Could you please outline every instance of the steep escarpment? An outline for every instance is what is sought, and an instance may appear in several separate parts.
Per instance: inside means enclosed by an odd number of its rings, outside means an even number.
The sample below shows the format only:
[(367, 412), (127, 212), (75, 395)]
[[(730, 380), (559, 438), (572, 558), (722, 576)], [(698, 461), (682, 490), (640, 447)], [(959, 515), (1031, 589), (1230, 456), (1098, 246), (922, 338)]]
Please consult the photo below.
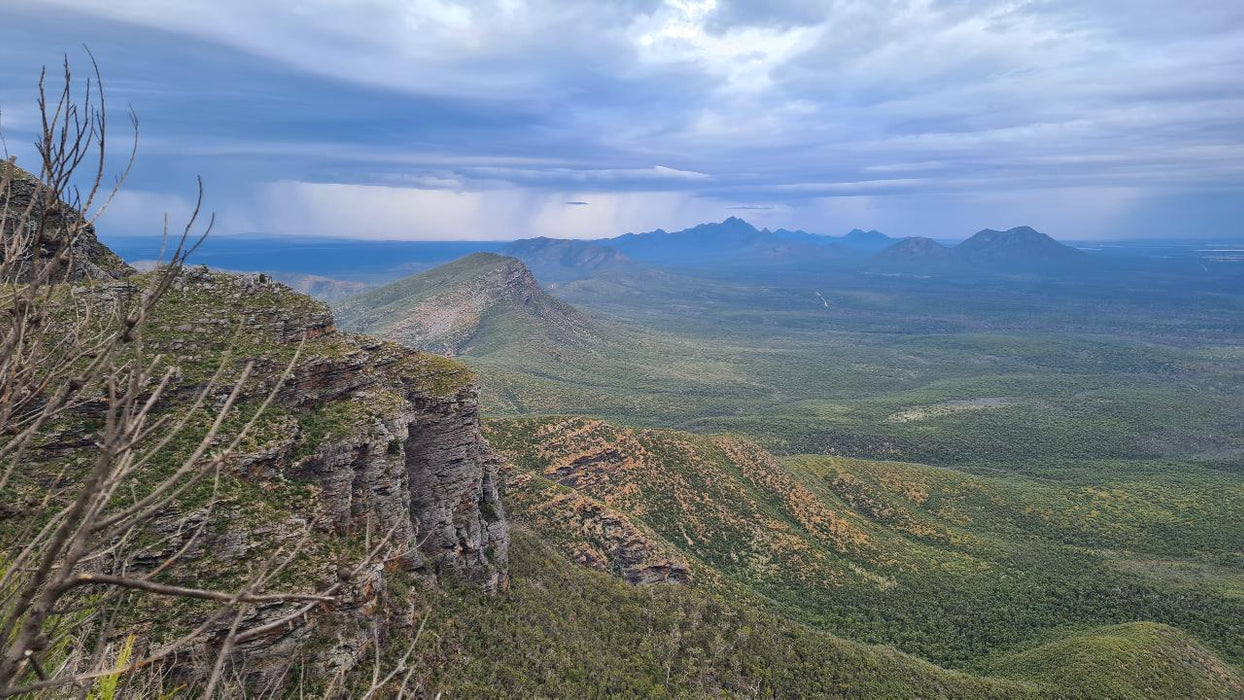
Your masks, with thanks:
[[(494, 459), (480, 433), (476, 392), (470, 371), (450, 361), (365, 337), (339, 332), (326, 305), (292, 292), (263, 276), (235, 276), (196, 270), (184, 275), (177, 288), (163, 301), (152, 326), (154, 350), (193, 350), (199, 358), (210, 357), (217, 343), (222, 355), (234, 348), (235, 362), (254, 361), (260, 370), (248, 390), (256, 398), (275, 381), (284, 356), (300, 350), (278, 395), (276, 410), (292, 413), (300, 424), (285, 447), (241, 459), (252, 463), (249, 476), (264, 477), (278, 472), (318, 483), (324, 510), (339, 531), (347, 531), (369, 516), (382, 532), (395, 527), (394, 539), (413, 544), (407, 560), (411, 568), (431, 573), (447, 568), (467, 574), (492, 589), (504, 583), (505, 521), (496, 491)], [(194, 368), (195, 360), (184, 354), (176, 356)], [(268, 474), (254, 467), (257, 463), (271, 466)], [(222, 330), (235, 323), (232, 339)]]
[[(275, 390), (275, 399), (232, 453), (211, 488), (190, 488), (140, 536), (148, 544), (141, 552), (109, 567), (149, 572), (176, 554), (176, 564), (158, 572), (165, 583), (229, 591), (257, 568), (288, 559), (274, 589), (334, 590), (332, 601), (301, 609), (301, 601), (251, 606), (240, 618), (233, 672), (254, 688), (280, 684), (295, 661), (318, 679), (346, 673), (389, 635), (417, 623), (391, 592), (392, 580), (438, 582), (447, 577), (491, 593), (507, 588), (509, 529), (496, 487), (496, 459), (481, 435), (473, 374), (456, 362), (364, 336), (339, 332), (328, 307), (262, 276), (229, 275), (200, 268), (182, 272), (143, 328), (144, 356), (167, 367), (173, 380), (156, 413), (168, 420), (187, 420), (187, 440), (175, 440), (145, 467), (158, 477), (184, 456), (212, 418), (192, 404), (206, 386), (219, 406), (235, 381), (242, 381), (236, 408), (225, 417), (225, 433), (239, 429)], [(212, 632), (202, 648), (191, 649), (179, 667), (193, 677), (191, 658), (210, 652), (211, 638), (225, 634), (231, 620), (212, 620), (212, 608), (193, 601), (165, 605), (142, 598), (127, 611), (127, 626), (153, 648), (201, 624)], [(55, 427), (40, 444), (44, 469), (31, 470), (15, 488), (31, 502), (69, 477), (56, 471), (89, 454), (91, 434), (100, 428), (89, 405)], [(157, 272), (98, 285), (90, 291), (102, 300), (125, 300), (152, 281)], [(383, 542), (390, 554), (371, 562), (366, 554)]]

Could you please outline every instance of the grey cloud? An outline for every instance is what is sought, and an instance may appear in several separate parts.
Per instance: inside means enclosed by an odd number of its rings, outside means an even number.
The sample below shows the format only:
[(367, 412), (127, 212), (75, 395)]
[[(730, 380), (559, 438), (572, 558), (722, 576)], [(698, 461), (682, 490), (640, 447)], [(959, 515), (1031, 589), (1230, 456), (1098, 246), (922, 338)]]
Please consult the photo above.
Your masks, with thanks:
[[(18, 10), (0, 31), (0, 55), (8, 67), (0, 87), (9, 145), (24, 143), (22, 95), (29, 95), (38, 61), (53, 62), (89, 37), (117, 94), (134, 104), (144, 122), (138, 185), (150, 191), (203, 171), (226, 202), (246, 199), (252, 189), (274, 180), (398, 187), (444, 192), (525, 191), (566, 204), (591, 193), (663, 192), (695, 202), (694, 212), (753, 207), (795, 226), (814, 227), (793, 217), (821, 210), (848, 217), (850, 210), (821, 203), (837, 197), (843, 207), (884, 200), (925, 208), (922, 220), (962, 215), (958, 198), (989, 191), (1008, 195), (981, 206), (1015, 206), (1011, 193), (1027, 190), (1127, 188), (1170, 207), (1179, 193), (1244, 187), (1244, 4), (1215, 1), (1050, 0), (1038, 3), (1002, 0), (916, 1), (794, 0), (708, 3), (503, 1), (433, 2), (323, 0), (300, 14), (273, 0), (192, 0), (163, 4), (134, 0), (50, 0)], [(1085, 207), (1085, 225), (1105, 226), (1087, 197), (1067, 199), (1067, 207)]]

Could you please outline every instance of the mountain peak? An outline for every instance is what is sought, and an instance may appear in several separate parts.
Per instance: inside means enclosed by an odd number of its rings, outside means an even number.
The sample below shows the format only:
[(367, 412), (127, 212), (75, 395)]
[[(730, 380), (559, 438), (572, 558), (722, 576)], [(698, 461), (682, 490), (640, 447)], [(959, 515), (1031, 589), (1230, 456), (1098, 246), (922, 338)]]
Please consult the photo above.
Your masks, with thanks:
[(950, 250), (928, 237), (915, 236), (907, 238), (883, 250), (878, 254), (877, 259), (888, 262), (927, 262), (940, 261), (949, 257)]
[(850, 231), (840, 239), (843, 244), (850, 248), (864, 252), (878, 252), (894, 244), (897, 240), (877, 230), (863, 230), (856, 228)]
[(701, 224), (688, 230), (710, 230), (723, 233), (740, 234), (759, 234), (760, 230), (742, 218), (731, 216), (718, 223), (709, 223)]
[(531, 343), (534, 338), (549, 347), (572, 343), (586, 331), (588, 323), (578, 310), (548, 295), (542, 288), (529, 268), (520, 259), (486, 252), (472, 254), (425, 272), (402, 279), (339, 303), (335, 309), (344, 328), (379, 336), (421, 350), (452, 356), (464, 354), (484, 354), (517, 342)]
[[(4, 192), (0, 193), (0, 199), (4, 206), (0, 214), (0, 230), (6, 239), (21, 221), (22, 213), (29, 209), (33, 221), (40, 221), (49, 230), (62, 233), (70, 227), (76, 229), (70, 278), (74, 280), (91, 279), (99, 280), (116, 279), (130, 275), (136, 272), (109, 248), (98, 240), (93, 223), (83, 220), (83, 214), (63, 200), (48, 201), (51, 193), (38, 177), (10, 162), (0, 161), (0, 179), (8, 172), (10, 179)], [(29, 252), (35, 259), (48, 260), (56, 253), (54, 247), (43, 241), (34, 244)]]
[(1024, 267), (1044, 266), (1052, 264), (1082, 263), (1090, 259), (1087, 254), (1063, 244), (1051, 237), (1028, 226), (1018, 226), (1002, 231), (991, 229), (983, 229), (953, 248), (956, 256), (976, 262), (991, 262)]

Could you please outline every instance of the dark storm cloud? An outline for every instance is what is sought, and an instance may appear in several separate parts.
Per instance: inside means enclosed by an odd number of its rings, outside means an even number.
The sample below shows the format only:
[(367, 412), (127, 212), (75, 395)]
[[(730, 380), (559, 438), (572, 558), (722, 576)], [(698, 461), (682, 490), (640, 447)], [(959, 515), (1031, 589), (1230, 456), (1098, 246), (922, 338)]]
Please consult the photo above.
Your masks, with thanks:
[[(1030, 223), (1069, 236), (1231, 234), (1244, 209), (1230, 200), (1244, 179), (1244, 4), (1202, 1), (1171, 2), (962, 0), (957, 2), (793, 0), (758, 2), (695, 0), (625, 2), (322, 0), (292, 12), (285, 3), (250, 0), (187, 0), (180, 2), (53, 0), (39, 9), (14, 7), (0, 30), (0, 55), (8, 66), (0, 85), (6, 143), (21, 156), (28, 140), (37, 67), (88, 42), (103, 66), (115, 103), (131, 103), (142, 118), (141, 163), (113, 220), (119, 224), (161, 202), (174, 208), (195, 173), (203, 173), (211, 200), (232, 229), (400, 236), (594, 235), (682, 224), (745, 209), (762, 224), (832, 231), (856, 226), (949, 236), (995, 223)], [(1186, 217), (1195, 230), (1180, 224), (1179, 210), (1199, 206), (1212, 213)]]

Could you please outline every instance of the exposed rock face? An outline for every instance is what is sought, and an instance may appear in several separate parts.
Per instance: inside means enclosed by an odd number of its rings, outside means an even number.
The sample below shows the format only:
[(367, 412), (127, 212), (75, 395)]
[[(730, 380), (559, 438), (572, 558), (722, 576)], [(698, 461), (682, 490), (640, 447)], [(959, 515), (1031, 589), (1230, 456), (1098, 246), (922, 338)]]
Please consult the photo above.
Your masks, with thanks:
[(491, 591), (504, 582), (504, 572), (497, 568), (497, 561), (505, 562), (508, 532), (496, 486), (496, 460), (480, 434), (477, 398), (473, 388), (467, 392), (461, 392), (448, 401), (412, 396), (416, 428), (409, 431), (405, 452), (411, 518), (430, 566), (437, 573), (447, 568), (481, 580)]
[[(323, 508), (339, 531), (355, 530), (367, 516), (382, 533), (394, 527), (394, 539), (415, 545), (408, 556), (409, 567), (430, 573), (450, 569), (494, 589), (503, 584), (508, 538), (504, 514), (495, 489), (495, 459), (480, 433), (477, 392), (468, 372), (454, 363), (363, 336), (338, 333), (327, 305), (293, 293), (265, 276), (235, 276), (198, 270), (185, 273), (178, 288), (187, 298), (206, 294), (211, 303), (201, 306), (172, 299), (185, 331), (172, 342), (182, 342), (197, 329), (212, 328), (218, 319), (243, 319), (245, 338), (294, 346), (304, 338), (315, 341), (282, 386), (277, 405), (289, 409), (339, 407), (332, 434), (311, 446), (311, 455), (300, 459), (293, 454), (299, 435), (273, 450), (239, 457), (254, 478), (266, 476), (259, 464), (319, 483)], [(253, 388), (255, 397), (266, 391), (278, 372), (267, 372)], [(196, 310), (207, 316), (192, 317)]]
[(507, 497), (518, 509), (526, 521), (530, 522), (541, 532), (561, 542), (569, 555), (581, 564), (615, 575), (635, 585), (645, 585), (669, 583), (689, 585), (693, 578), (690, 563), (650, 529), (600, 501), (569, 489), (558, 489), (555, 484), (534, 474), (511, 468), (505, 470)]
[[(240, 481), (235, 491), (295, 494), (219, 506), (210, 512), (182, 509), (164, 514), (152, 527), (162, 546), (126, 563), (135, 569), (150, 568), (182, 547), (188, 547), (173, 574), (196, 584), (221, 572), (244, 572), (281, 544), (291, 548), (310, 532), (316, 538), (294, 565), (302, 573), (292, 587), (299, 591), (339, 584), (334, 604), (315, 606), (293, 622), (280, 622), (302, 604), (287, 603), (252, 607), (241, 621), (238, 669), (258, 686), (273, 682), (313, 640), (317, 648), (308, 663), (326, 678), (355, 666), (392, 624), (410, 624), (405, 611), (388, 609), (385, 567), (395, 567), (434, 580), (449, 573), (492, 592), (507, 587), (508, 526), (496, 487), (498, 459), (481, 436), (476, 391), (471, 373), (456, 362), (364, 336), (339, 333), (327, 305), (295, 293), (264, 275), (238, 276), (198, 269), (184, 271), (158, 306), (145, 332), (149, 351), (174, 358), (181, 374), (170, 394), (168, 411), (200, 391), (227, 349), (238, 367), (253, 361), (255, 374), (244, 386), (240, 406), (255, 406), (272, 391), (286, 367), (291, 371), (268, 412), (231, 461), (230, 476)], [(366, 538), (373, 546), (388, 534), (400, 555), (346, 576)], [(100, 294), (123, 299), (147, 281), (141, 276), (107, 285)], [(54, 444), (68, 445), (81, 428), (70, 425)], [(326, 638), (336, 640), (327, 652), (318, 651)], [(211, 525), (191, 540), (206, 518)], [(48, 450), (49, 459), (65, 455)]]
[[(34, 175), (10, 163), (0, 162), (0, 183), (8, 176), (9, 180), (6, 190), (0, 193), (0, 230), (6, 240), (15, 232), (17, 226), (25, 224), (30, 232), (38, 235), (32, 239), (35, 245), (26, 255), (37, 260), (49, 260), (56, 252), (55, 244), (67, 226), (78, 226), (78, 234), (72, 245), (71, 267), (67, 276), (69, 280), (94, 279), (117, 279), (131, 274), (135, 271), (98, 240), (92, 224), (82, 222), (81, 214), (63, 202), (51, 199), (47, 190)], [(25, 277), (29, 269), (27, 265), (20, 277)], [(59, 274), (56, 282), (64, 278)]]

